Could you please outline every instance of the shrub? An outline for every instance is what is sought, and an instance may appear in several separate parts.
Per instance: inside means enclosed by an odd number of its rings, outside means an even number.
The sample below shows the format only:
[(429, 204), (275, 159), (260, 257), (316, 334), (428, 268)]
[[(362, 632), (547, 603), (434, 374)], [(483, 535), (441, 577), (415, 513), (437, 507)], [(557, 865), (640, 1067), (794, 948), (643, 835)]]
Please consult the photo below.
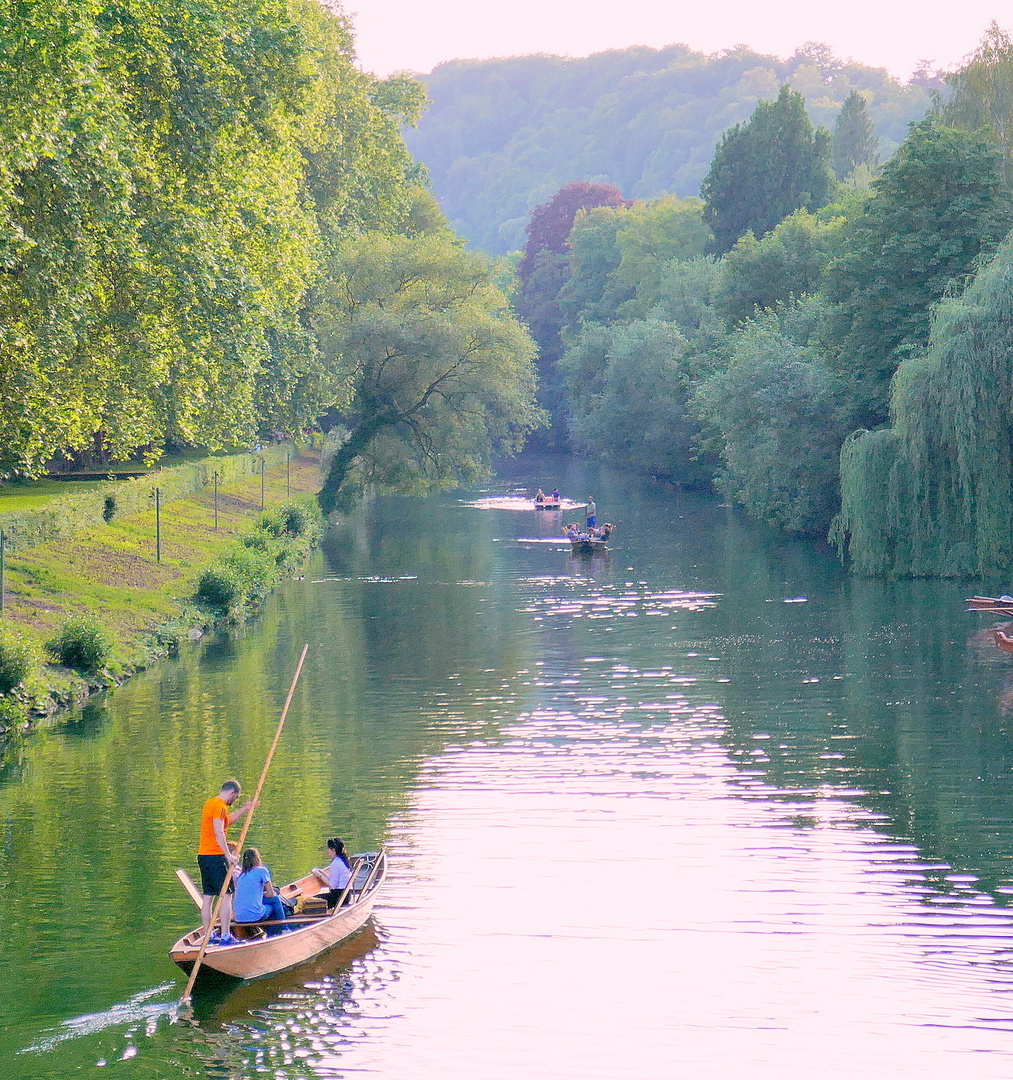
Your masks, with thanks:
[(272, 509), (262, 512), (257, 521), (257, 529), (275, 538), (279, 538), (287, 532), (287, 521), (283, 511), (278, 509)]
[(314, 520), (314, 516), (307, 506), (296, 503), (290, 503), (280, 507), (280, 514), (282, 515), (284, 532), (293, 537), (301, 537), (309, 531)]
[(38, 647), (34, 640), (22, 630), (4, 626), (0, 631), (0, 694), (8, 694), (19, 686), (31, 673), (38, 662)]
[(81, 673), (95, 673), (105, 667), (111, 653), (112, 643), (107, 630), (92, 616), (76, 616), (67, 620), (58, 635), (47, 644), (49, 651), (58, 662)]
[(245, 606), (259, 603), (269, 591), (276, 572), (276, 559), (270, 551), (259, 551), (238, 543), (221, 556), (215, 564), (203, 572), (198, 581), (196, 600), (221, 615), (233, 617), (240, 615)]

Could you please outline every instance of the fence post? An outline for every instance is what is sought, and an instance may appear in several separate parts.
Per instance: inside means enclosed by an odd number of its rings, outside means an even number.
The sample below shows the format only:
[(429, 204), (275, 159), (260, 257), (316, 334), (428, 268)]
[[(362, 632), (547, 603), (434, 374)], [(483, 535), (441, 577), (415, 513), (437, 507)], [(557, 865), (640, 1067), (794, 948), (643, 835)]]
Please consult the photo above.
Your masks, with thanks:
[(265, 458), (261, 456), (260, 461), (261, 485), (261, 510), (265, 510)]
[(4, 530), (0, 530), (0, 616), (4, 615), (5, 609), (6, 543), (6, 534)]
[(291, 451), (287, 449), (286, 454), (286, 498), (290, 498), (290, 469)]
[(161, 560), (160, 521), (160, 488), (156, 487), (153, 492), (152, 497), (154, 497), (156, 518), (156, 562), (160, 564)]
[(214, 496), (214, 530), (217, 531), (219, 526), (218, 511), (218, 488), (219, 474), (216, 469), (213, 474)]

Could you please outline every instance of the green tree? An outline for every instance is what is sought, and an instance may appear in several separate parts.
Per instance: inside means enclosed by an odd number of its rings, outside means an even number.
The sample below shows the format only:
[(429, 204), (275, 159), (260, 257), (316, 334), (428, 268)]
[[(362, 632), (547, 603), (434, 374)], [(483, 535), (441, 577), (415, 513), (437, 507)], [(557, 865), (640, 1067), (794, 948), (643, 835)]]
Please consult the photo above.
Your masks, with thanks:
[(761, 238), (796, 209), (816, 210), (830, 202), (836, 188), (829, 167), (829, 136), (823, 128), (813, 130), (802, 95), (784, 85), (775, 101), (760, 101), (748, 122), (731, 127), (722, 138), (700, 190), (705, 202), (704, 217), (714, 233), (714, 250), (720, 254), (729, 251), (737, 240), (750, 231)]
[(951, 289), (960, 287), (982, 253), (991, 253), (1013, 224), (1013, 205), (1002, 175), (998, 150), (986, 133), (957, 131), (932, 118), (912, 125), (909, 136), (873, 185), (873, 195), (843, 227), (840, 256), (827, 269), (825, 294), (835, 302), (827, 342), (835, 368), (850, 381), (866, 428), (886, 421), (889, 382), (901, 359), (924, 349), (928, 338), (931, 306)]
[(326, 284), (319, 288), (312, 319), (323, 355), (336, 376), (335, 405), (349, 429), (348, 437), (334, 452), (319, 499), (325, 514), (370, 484), (406, 491), (472, 481), (486, 474), (491, 454), (509, 454), (520, 448), (528, 432), (542, 424), (545, 417), (535, 405), (534, 343), (507, 307), (505, 298), (492, 282), (489, 266), (482, 257), (466, 252), (446, 236), (392, 237), (374, 233), (348, 239), (332, 258)]
[(927, 354), (904, 361), (896, 373), (891, 400), (893, 428), (857, 434), (842, 451), (842, 510), (835, 527), (835, 539), (849, 550), (853, 568), (861, 573), (915, 576), (1007, 575), (1013, 555), (1013, 447), (1010, 440), (1013, 423), (1013, 244), (1007, 240), (979, 271), (962, 295), (942, 300), (934, 315)]
[(845, 100), (835, 122), (833, 134), (833, 167), (837, 179), (843, 181), (863, 165), (873, 170), (878, 163), (878, 142), (864, 95), (853, 90)]
[[(685, 343), (674, 324), (651, 320), (637, 320), (608, 331), (585, 330), (582, 361), (591, 359), (590, 350), (605, 341), (596, 341), (594, 334), (608, 334), (604, 369), (596, 379), (601, 389), (588, 397), (586, 411), (575, 414), (572, 420), (574, 439), (583, 450), (605, 461), (682, 484), (697, 485), (708, 482), (711, 470), (697, 460), (695, 441), (700, 429), (687, 410), (690, 382), (680, 363)], [(575, 374), (579, 355), (575, 349), (569, 357), (570, 370)]]
[(720, 456), (717, 486), (756, 518), (791, 532), (825, 535), (839, 504), (838, 449), (852, 426), (848, 416), (845, 383), (828, 368), (814, 339), (814, 331), (820, 326), (822, 301), (810, 300), (746, 322), (731, 338), (728, 364), (695, 384), (691, 409), (707, 434), (707, 445)]
[(947, 125), (970, 131), (985, 129), (994, 137), (1002, 151), (1004, 174), (1008, 182), (1013, 180), (1013, 39), (993, 21), (977, 50), (963, 66), (947, 78), (951, 91), (949, 100), (941, 111)]
[(841, 225), (840, 217), (825, 221), (800, 209), (788, 217), (760, 241), (750, 232), (740, 239), (722, 261), (720, 281), (715, 291), (714, 306), (729, 328), (779, 304), (817, 292)]

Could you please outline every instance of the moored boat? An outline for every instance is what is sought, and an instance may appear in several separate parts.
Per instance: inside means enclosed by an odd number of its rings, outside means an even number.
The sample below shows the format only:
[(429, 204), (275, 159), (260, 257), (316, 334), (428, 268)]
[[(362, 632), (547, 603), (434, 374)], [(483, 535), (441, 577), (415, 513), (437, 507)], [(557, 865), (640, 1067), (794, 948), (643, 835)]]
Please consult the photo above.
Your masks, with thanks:
[[(300, 912), (285, 922), (286, 933), (268, 936), (264, 923), (232, 923), (233, 934), (240, 939), (238, 944), (223, 946), (207, 946), (199, 972), (242, 980), (253, 979), (283, 971), (309, 960), (356, 933), (366, 922), (372, 911), (376, 895), (383, 883), (387, 867), (387, 854), (382, 851), (356, 856), (353, 875), (344, 900), (328, 915), (324, 898), (327, 891), (325, 870), (315, 870), (278, 890), (284, 900)], [(170, 950), (170, 958), (189, 974), (197, 960), (202, 940), (202, 929), (198, 927), (179, 938)]]
[(540, 502), (536, 501), (533, 508), (537, 511), (554, 510), (560, 510), (561, 506), (560, 501), (554, 501), (547, 500)]
[(996, 597), (975, 596), (966, 598), (965, 602), (971, 610), (996, 612), (1000, 614), (1007, 614), (1013, 616), (1013, 597), (1007, 596)]
[(1010, 630), (1013, 629), (1013, 624), (1008, 623), (993, 628), (993, 633), (996, 646), (1001, 650), (1013, 654), (1013, 635), (1010, 634)]

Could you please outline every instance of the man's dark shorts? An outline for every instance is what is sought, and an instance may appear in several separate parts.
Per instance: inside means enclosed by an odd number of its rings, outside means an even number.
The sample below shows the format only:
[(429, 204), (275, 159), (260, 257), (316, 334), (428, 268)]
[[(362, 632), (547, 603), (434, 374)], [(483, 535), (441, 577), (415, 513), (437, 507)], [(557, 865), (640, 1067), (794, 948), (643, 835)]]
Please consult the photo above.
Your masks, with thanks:
[[(219, 896), (229, 868), (229, 864), (225, 856), (220, 855), (198, 855), (197, 859), (201, 877), (201, 891), (203, 896)], [(234, 893), (234, 881), (230, 880), (228, 892)]]

